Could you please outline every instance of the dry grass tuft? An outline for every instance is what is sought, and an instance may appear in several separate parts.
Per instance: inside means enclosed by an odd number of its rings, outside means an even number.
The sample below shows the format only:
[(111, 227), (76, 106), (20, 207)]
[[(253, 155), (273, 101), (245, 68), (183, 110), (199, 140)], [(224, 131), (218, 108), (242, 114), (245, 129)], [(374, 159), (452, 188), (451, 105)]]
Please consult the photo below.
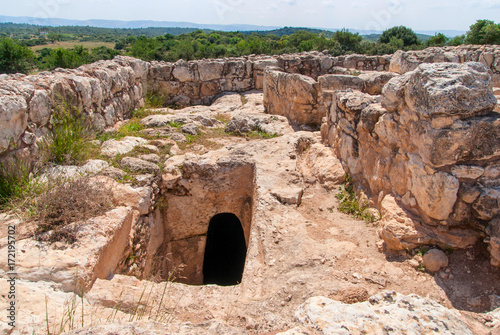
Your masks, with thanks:
[(49, 234), (43, 234), (44, 238), (52, 242), (63, 240), (70, 242), (74, 242), (74, 231), (66, 226), (71, 223), (86, 220), (92, 217), (101, 215), (111, 208), (112, 202), (112, 194), (110, 189), (102, 182), (97, 181), (89, 176), (84, 176), (79, 178), (67, 180), (61, 179), (57, 181), (58, 186), (53, 187), (50, 191), (39, 196), (36, 201), (38, 221), (37, 233), (52, 232)]

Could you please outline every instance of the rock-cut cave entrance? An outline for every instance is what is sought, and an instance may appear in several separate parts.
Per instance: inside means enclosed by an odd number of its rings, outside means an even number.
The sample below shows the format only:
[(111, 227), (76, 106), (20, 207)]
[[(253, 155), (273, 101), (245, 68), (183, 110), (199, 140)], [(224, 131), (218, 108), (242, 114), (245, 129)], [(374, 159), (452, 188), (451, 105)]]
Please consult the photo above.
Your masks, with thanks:
[(243, 229), (240, 221), (237, 216), (231, 213), (221, 213), (212, 217), (208, 228), (203, 267), (203, 284), (215, 284), (223, 286), (236, 285), (241, 282), (247, 251), (246, 242)]

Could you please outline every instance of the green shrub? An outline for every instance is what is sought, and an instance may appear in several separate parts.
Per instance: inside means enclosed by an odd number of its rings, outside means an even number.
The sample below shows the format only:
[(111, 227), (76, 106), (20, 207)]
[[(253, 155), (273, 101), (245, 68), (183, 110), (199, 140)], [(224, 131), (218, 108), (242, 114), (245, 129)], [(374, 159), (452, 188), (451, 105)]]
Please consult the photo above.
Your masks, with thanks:
[(353, 189), (353, 185), (350, 177), (346, 175), (345, 184), (341, 186), (339, 191), (336, 195), (336, 197), (339, 201), (339, 205), (338, 209), (340, 212), (354, 216), (356, 218), (362, 219), (368, 222), (373, 222), (378, 219), (374, 217), (368, 212), (368, 204), (360, 204), (355, 194)]
[(166, 100), (165, 96), (156, 91), (151, 91), (146, 94), (145, 98), (145, 102), (146, 108), (160, 108), (165, 107)]
[(9, 38), (2, 38), (0, 41), (0, 73), (22, 73), (27, 74), (32, 68), (34, 64), (34, 55), (32, 51), (28, 48), (21, 45), (16, 41)]
[(404, 26), (397, 26), (386, 30), (382, 33), (378, 40), (379, 43), (391, 44), (391, 38), (399, 39), (402, 40), (403, 46), (407, 47), (408, 46), (416, 45), (421, 44), (415, 32), (411, 29)]
[(102, 142), (111, 139), (119, 140), (120, 139), (127, 136), (141, 137), (145, 137), (140, 131), (145, 128), (138, 118), (133, 118), (127, 123), (123, 125), (119, 128), (117, 132), (107, 132), (102, 134), (97, 138)]
[(0, 209), (7, 209), (13, 207), (15, 200), (20, 199), (29, 194), (35, 193), (39, 187), (38, 183), (33, 183), (30, 174), (30, 168), (23, 162), (16, 159), (12, 159), (0, 164)]
[(63, 101), (57, 109), (53, 116), (51, 121), (52, 129), (52, 135), (50, 140), (43, 146), (47, 156), (45, 160), (58, 164), (78, 164), (83, 162), (89, 157), (89, 150), (93, 148), (88, 143), (93, 135), (90, 122), (86, 120), (83, 114), (72, 107), (67, 102)]

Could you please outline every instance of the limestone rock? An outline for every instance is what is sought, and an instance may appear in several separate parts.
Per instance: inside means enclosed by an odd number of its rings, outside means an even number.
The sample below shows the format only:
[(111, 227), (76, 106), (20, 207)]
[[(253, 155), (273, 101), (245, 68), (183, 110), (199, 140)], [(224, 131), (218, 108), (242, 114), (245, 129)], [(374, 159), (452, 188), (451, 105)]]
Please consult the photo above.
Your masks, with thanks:
[(491, 264), (494, 266), (500, 267), (500, 217), (497, 217), (489, 222), (487, 230), (490, 237), (488, 242), (489, 244), (488, 249), (490, 253), (491, 257)]
[(319, 85), (322, 90), (343, 90), (350, 89), (362, 91), (364, 88), (364, 80), (357, 76), (347, 75), (333, 75), (328, 74), (318, 78)]
[(407, 296), (391, 291), (385, 291), (374, 296), (370, 297), (368, 301), (349, 305), (323, 297), (314, 297), (307, 300), (304, 304), (300, 306), (295, 315), (295, 319), (302, 324), (314, 327), (322, 334), (360, 334), (364, 333), (375, 334), (383, 334), (390, 332), (416, 335), (426, 333), (459, 334), (473, 334), (457, 313), (442, 306), (431, 300), (414, 295)]
[(111, 166), (105, 169), (100, 172), (100, 175), (104, 176), (117, 180), (121, 180), (125, 177), (126, 173), (122, 170)]
[(27, 125), (28, 114), (26, 113), (27, 109), (27, 105), (25, 100), (21, 96), (4, 95), (0, 95), (0, 129), (3, 129), (0, 133), (0, 154), (7, 150), (11, 142), (15, 144), (24, 132)]
[(428, 270), (432, 272), (436, 272), (440, 270), (440, 269), (448, 266), (448, 258), (445, 253), (438, 249), (431, 249), (424, 254), (423, 259), (422, 265)]
[(389, 71), (398, 73), (403, 74), (407, 72), (412, 71), (417, 68), (420, 63), (417, 58), (412, 55), (401, 50), (397, 50), (391, 58), (389, 69)]
[(470, 62), (462, 64), (448, 63), (422, 64), (414, 71), (404, 74), (408, 81), (404, 87), (406, 104), (412, 109), (424, 117), (430, 117), (436, 115), (458, 115), (462, 117), (468, 117), (491, 111), (496, 105), (496, 100), (490, 86), (491, 77), (486, 67), (479, 63)]
[(269, 114), (273, 114), (286, 116), (292, 123), (316, 125), (320, 125), (322, 116), (318, 112), (317, 107), (318, 99), (317, 88), (318, 84), (313, 78), (298, 74), (289, 74), (278, 71), (267, 70), (265, 73), (264, 86), (264, 104)]
[(144, 139), (139, 137), (135, 137), (127, 136), (120, 140), (116, 140), (112, 139), (105, 141), (101, 146), (101, 153), (106, 156), (113, 157), (119, 154), (126, 154), (132, 151), (136, 147), (140, 145), (144, 145), (148, 143), (148, 141)]
[(211, 320), (211, 321), (195, 324), (189, 322), (185, 323), (169, 323), (149, 321), (143, 321), (119, 324), (120, 323), (88, 327), (64, 333), (67, 335), (87, 335), (112, 334), (135, 335), (164, 334), (193, 335), (203, 335), (207, 334), (214, 335), (220, 334), (237, 335), (244, 335), (249, 333), (244, 330), (232, 327), (227, 325), (223, 322), (218, 320)]
[(187, 124), (186, 124), (182, 126), (181, 126), (180, 130), (184, 133), (195, 136), (196, 135), (198, 134), (198, 128), (195, 124), (191, 123)]
[(305, 152), (300, 155), (301, 169), (302, 174), (307, 178), (309, 176), (315, 179), (327, 189), (332, 189), (336, 186), (344, 182), (345, 178), (345, 172), (339, 160), (335, 155), (332, 149), (325, 146), (319, 143), (315, 143), (308, 148)]
[(44, 173), (40, 176), (39, 181), (45, 181), (49, 179), (59, 179), (57, 178), (68, 179), (66, 178), (72, 179), (80, 177), (84, 175), (91, 174), (95, 174), (109, 167), (109, 163), (105, 161), (101, 160), (89, 160), (87, 163), (80, 167), (71, 165), (58, 165), (52, 166), (44, 170)]
[(484, 168), (477, 166), (457, 165), (452, 167), (452, 174), (458, 178), (473, 179), (477, 179), (483, 175), (484, 173)]
[(302, 200), (303, 190), (302, 188), (282, 188), (280, 189), (272, 190), (271, 193), (274, 196), (282, 203), (285, 204), (295, 205), (299, 206), (300, 205)]
[(161, 158), (160, 157), (159, 155), (152, 153), (154, 154), (148, 154), (140, 155), (136, 158), (138, 158), (142, 160), (150, 162), (156, 164), (160, 163)]
[(132, 172), (137, 173), (152, 173), (158, 175), (160, 174), (160, 169), (158, 165), (138, 158), (130, 157), (124, 157), (121, 161), (121, 166), (128, 169)]
[(174, 133), (170, 135), (170, 139), (174, 140), (175, 142), (179, 142), (184, 143), (182, 142), (187, 142), (187, 138), (183, 134), (179, 133)]
[(359, 78), (364, 81), (364, 86), (363, 91), (368, 94), (375, 95), (381, 94), (384, 86), (388, 81), (397, 76), (395, 73), (389, 72), (367, 72), (359, 75)]
[(452, 211), (457, 198), (459, 183), (457, 179), (451, 175), (443, 172), (439, 172), (431, 174), (427, 173), (422, 163), (417, 156), (411, 156), (409, 163), (409, 168), (412, 172), (412, 191), (419, 205), (427, 216), (440, 220), (446, 220)]
[(225, 128), (225, 132), (232, 133), (241, 134), (253, 131), (261, 131), (270, 134), (282, 135), (291, 131), (289, 124), (286, 118), (282, 116), (272, 115), (274, 116), (243, 113), (239, 113), (232, 117), (232, 118)]
[[(59, 249), (55, 246), (29, 239), (18, 241), (17, 248), (26, 252), (20, 253), (16, 261), (16, 268), (19, 278), (31, 281), (49, 281), (53, 282), (64, 291), (88, 290), (96, 278), (108, 278), (115, 270), (126, 246), (134, 216), (133, 210), (129, 207), (120, 207), (106, 213), (102, 216), (91, 219), (84, 223), (75, 227), (77, 244), (70, 245), (67, 249)], [(7, 271), (7, 260), (0, 260), (0, 269)], [(39, 262), (41, 256), (45, 260), (41, 263)], [(6, 250), (1, 251), (6, 254)]]
[(30, 120), (44, 127), (48, 122), (50, 118), (51, 113), (52, 103), (50, 96), (48, 92), (44, 90), (37, 90), (34, 94), (29, 103), (30, 116)]

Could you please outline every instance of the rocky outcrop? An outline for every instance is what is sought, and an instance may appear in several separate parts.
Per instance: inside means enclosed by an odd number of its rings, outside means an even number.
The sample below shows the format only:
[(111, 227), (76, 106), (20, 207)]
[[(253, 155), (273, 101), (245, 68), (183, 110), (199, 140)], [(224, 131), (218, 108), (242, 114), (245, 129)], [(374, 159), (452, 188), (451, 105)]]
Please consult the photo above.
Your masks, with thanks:
[(405, 52), (400, 50), (395, 53), (392, 57), (390, 63), (389, 71), (402, 74), (416, 69), (420, 64), (427, 63), (432, 63), (451, 62), (455, 63), (474, 62), (478, 62), (483, 64), (491, 71), (492, 77), (492, 84), (496, 87), (500, 87), (500, 49), (494, 45), (464, 45), (456, 47), (433, 47), (422, 50)]
[[(412, 248), (418, 245), (432, 243), (449, 245), (455, 247), (464, 247), (475, 242), (477, 238), (486, 234), (489, 222), (499, 215), (499, 200), (497, 167), (500, 160), (500, 115), (493, 111), (496, 101), (490, 86), (491, 77), (486, 67), (479, 63), (441, 63), (419, 65), (415, 70), (390, 80), (384, 87), (381, 96), (372, 96), (356, 91), (337, 91), (322, 132), (324, 141), (334, 147), (346, 170), (360, 184), (360, 191), (364, 192), (381, 211), (384, 219), (381, 235), (390, 249)], [(498, 264), (497, 256), (492, 251), (492, 264)], [(493, 243), (491, 250), (496, 248)]]
[(264, 104), (268, 113), (278, 115), (286, 116), (291, 122), (296, 124), (319, 125), (323, 116), (318, 113), (318, 83), (310, 77), (298, 74), (289, 74), (279, 71), (267, 70), (264, 77)]
[(455, 334), (473, 334), (457, 313), (444, 307), (433, 301), (414, 295), (406, 296), (392, 291), (385, 291), (369, 298), (366, 302), (351, 304), (346, 304), (323, 297), (314, 297), (307, 300), (296, 312), (295, 319), (306, 326), (311, 326), (318, 330), (320, 334), (382, 334), (391, 333), (416, 335), (430, 333)]
[(268, 113), (278, 115), (286, 116), (292, 123), (302, 125), (319, 126), (326, 114), (333, 91), (339, 90), (352, 89), (373, 94), (380, 94), (384, 85), (397, 74), (386, 72), (365, 72), (356, 76), (347, 74), (328, 74), (320, 76), (317, 81), (307, 76), (299, 74), (289, 74), (273, 68), (267, 68), (264, 79), (264, 105)]

